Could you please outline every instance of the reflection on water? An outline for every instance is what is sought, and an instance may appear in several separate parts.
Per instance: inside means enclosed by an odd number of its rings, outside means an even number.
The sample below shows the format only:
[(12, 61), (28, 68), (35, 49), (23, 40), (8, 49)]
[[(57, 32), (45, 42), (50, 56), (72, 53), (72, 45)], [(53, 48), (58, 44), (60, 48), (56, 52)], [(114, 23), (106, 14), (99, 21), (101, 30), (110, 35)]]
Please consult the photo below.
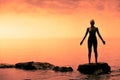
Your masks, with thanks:
[(59, 72), (55, 72), (51, 70), (45, 70), (29, 71), (17, 69), (0, 69), (0, 80), (118, 80), (120, 77), (120, 72), (119, 70), (117, 71), (112, 72), (111, 74), (97, 75), (84, 75), (75, 70), (74, 72), (65, 72), (63, 73)]
[[(112, 70), (111, 74), (101, 75), (84, 75), (76, 71), (77, 66), (80, 64), (86, 63), (87, 61), (87, 52), (86, 45), (87, 43), (83, 44), (85, 45), (81, 47), (79, 45), (79, 40), (81, 39), (74, 39), (56, 40), (57, 39), (49, 41), (47, 40), (45, 41), (46, 40), (40, 41), (41, 40), (34, 41), (37, 43), (33, 43), (31, 39), (31, 41), (26, 40), (22, 45), (19, 39), (16, 43), (16, 45), (12, 43), (8, 40), (9, 41), (1, 41), (1, 52), (0, 59), (1, 63), (2, 61), (6, 63), (6, 62), (9, 63), (9, 61), (14, 61), (19, 62), (19, 60), (24, 59), (26, 59), (22, 61), (30, 60), (43, 61), (45, 60), (56, 65), (68, 65), (74, 67), (74, 72), (65, 73), (50, 71), (52, 70), (47, 70), (27, 71), (16, 69), (0, 69), (0, 80), (118, 80), (120, 77), (120, 68), (119, 64), (120, 58), (120, 49), (119, 51), (120, 44), (118, 44), (120, 40), (118, 39), (110, 39), (106, 40), (107, 42), (107, 43), (103, 48), (103, 44), (99, 44), (99, 61), (102, 62), (106, 62), (111, 66)], [(50, 46), (48, 45), (52, 45), (52, 47), (47, 47), (45, 46)], [(92, 59), (94, 62), (94, 58), (92, 55)], [(45, 43), (44, 45), (41, 45), (41, 43), (43, 44), (43, 42)], [(7, 50), (6, 45), (7, 43), (8, 48)], [(19, 45), (19, 49), (16, 48), (16, 46), (18, 47)], [(63, 61), (63, 55), (64, 57), (64, 64)], [(44, 49), (41, 49), (41, 47), (44, 47)], [(25, 44), (29, 46), (24, 46)], [(24, 52), (25, 53), (27, 54), (25, 56)], [(9, 55), (13, 55), (12, 57)], [(13, 48), (14, 46), (15, 48), (15, 49)], [(29, 55), (29, 56), (27, 55), (28, 53)], [(53, 44), (54, 41), (54, 46)], [(112, 43), (115, 42), (117, 43)], [(11, 41), (13, 41), (12, 39)], [(64, 41), (64, 45), (63, 43)], [(9, 46), (8, 44), (9, 42)], [(68, 56), (69, 54), (69, 58)], [(18, 44), (19, 43), (21, 44)], [(21, 46), (23, 47), (20, 47)], [(68, 47), (69, 46), (71, 47)], [(25, 48), (25, 51), (24, 50)], [(34, 54), (35, 53), (37, 54)], [(37, 59), (39, 60), (36, 60)]]

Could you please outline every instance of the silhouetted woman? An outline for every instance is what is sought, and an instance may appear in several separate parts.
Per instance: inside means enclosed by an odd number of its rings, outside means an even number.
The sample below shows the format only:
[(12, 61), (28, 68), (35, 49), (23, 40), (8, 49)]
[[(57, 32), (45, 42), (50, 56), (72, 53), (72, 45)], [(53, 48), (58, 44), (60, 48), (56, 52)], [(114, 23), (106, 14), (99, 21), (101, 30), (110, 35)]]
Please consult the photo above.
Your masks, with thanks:
[(97, 43), (96, 32), (102, 41), (104, 45), (105, 43), (105, 42), (99, 32), (99, 29), (98, 28), (94, 26), (95, 22), (96, 21), (92, 20), (90, 21), (91, 27), (88, 27), (86, 31), (85, 35), (83, 39), (80, 43), (81, 46), (82, 44), (88, 33), (89, 33), (88, 42), (88, 54), (89, 64), (91, 60), (91, 59), (92, 46), (93, 46), (95, 55), (95, 62), (97, 63), (98, 54), (97, 49)]

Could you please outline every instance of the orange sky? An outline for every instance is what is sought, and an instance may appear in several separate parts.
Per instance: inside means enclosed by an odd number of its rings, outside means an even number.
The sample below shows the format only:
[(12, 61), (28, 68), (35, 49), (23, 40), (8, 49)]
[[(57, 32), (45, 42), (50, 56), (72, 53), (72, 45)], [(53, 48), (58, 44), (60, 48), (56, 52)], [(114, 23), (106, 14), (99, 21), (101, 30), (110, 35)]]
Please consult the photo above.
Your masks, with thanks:
[[(36, 39), (52, 38), (79, 38), (83, 37), (85, 32), (86, 28), (90, 26), (89, 21), (94, 18), (96, 22), (95, 27), (96, 25), (99, 29), (104, 38), (120, 38), (120, 26), (120, 19), (119, 21), (120, 13), (120, 1), (118, 0), (0, 0), (0, 38), (2, 43), (1, 47), (2, 51), (1, 55), (4, 57), (10, 55), (12, 52), (15, 56), (14, 57), (19, 56), (20, 56), (20, 54), (16, 55), (16, 53), (20, 52), (21, 53), (27, 53), (21, 56), (27, 55), (29, 54), (32, 58), (34, 52), (36, 51), (36, 56), (41, 55), (40, 52), (41, 46), (38, 45), (41, 45), (38, 40), (36, 42)], [(44, 44), (42, 44), (42, 45), (46, 46), (41, 48), (43, 49), (48, 49), (46, 48), (51, 46), (50, 45)], [(25, 40), (29, 40), (30, 38), (30, 42), (26, 43), (28, 42)], [(56, 56), (55, 54), (57, 51), (52, 54)], [(44, 54), (48, 52), (44, 52), (43, 51), (43, 56)], [(62, 46), (61, 48), (67, 48), (63, 46)], [(10, 60), (12, 58), (14, 58), (9, 56)], [(67, 43), (66, 46), (70, 46)], [(57, 45), (54, 45), (54, 49), (55, 47)], [(52, 44), (56, 44), (58, 43), (54, 43)], [(64, 54), (66, 51), (62, 53)], [(0, 59), (3, 60), (4, 63), (4, 59)], [(31, 59), (29, 60), (33, 60), (35, 59)], [(5, 60), (8, 61), (9, 63), (9, 60)], [(65, 44), (64, 41), (63, 44)], [(75, 46), (76, 45), (72, 46), (75, 47)], [(28, 47), (31, 46), (33, 47)], [(71, 55), (72, 57), (72, 52)]]
[[(84, 34), (80, 34), (80, 32), (84, 33), (87, 26), (88, 28), (89, 26), (89, 22), (91, 19), (95, 19), (96, 21), (96, 27), (97, 25), (100, 29), (102, 34), (104, 34), (105, 37), (120, 37), (118, 33), (119, 33), (119, 23), (120, 23), (119, 19), (120, 15), (119, 16), (120, 7), (119, 5), (120, 1), (116, 0), (110, 0), (112, 1), (104, 0), (59, 0), (0, 0), (0, 12), (1, 10), (0, 17), (0, 37), (11, 38), (28, 37), (33, 38), (33, 37), (37, 38), (50, 37), (80, 37)], [(111, 32), (112, 29), (112, 34)]]

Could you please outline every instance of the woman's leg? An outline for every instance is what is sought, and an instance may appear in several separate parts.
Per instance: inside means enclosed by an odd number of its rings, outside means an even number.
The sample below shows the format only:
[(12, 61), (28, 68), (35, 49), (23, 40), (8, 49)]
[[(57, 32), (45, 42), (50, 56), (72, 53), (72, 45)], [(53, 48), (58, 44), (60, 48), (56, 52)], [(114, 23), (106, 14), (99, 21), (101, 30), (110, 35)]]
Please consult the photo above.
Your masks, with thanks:
[(91, 61), (91, 57), (92, 47), (92, 42), (90, 41), (88, 41), (88, 55), (89, 65)]
[(98, 60), (97, 62), (98, 57), (97, 46), (97, 39), (93, 44), (94, 51), (95, 55), (95, 61), (97, 64)]

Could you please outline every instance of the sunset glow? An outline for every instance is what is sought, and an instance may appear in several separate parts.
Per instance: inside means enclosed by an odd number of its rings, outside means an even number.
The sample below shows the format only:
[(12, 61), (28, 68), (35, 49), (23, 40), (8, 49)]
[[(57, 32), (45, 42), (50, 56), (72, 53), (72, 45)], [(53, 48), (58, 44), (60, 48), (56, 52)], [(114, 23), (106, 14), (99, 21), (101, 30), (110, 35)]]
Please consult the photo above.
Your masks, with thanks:
[[(74, 59), (77, 58), (78, 54), (83, 52), (80, 51), (79, 42), (85, 34), (86, 28), (90, 26), (89, 22), (90, 22), (91, 19), (94, 19), (96, 23), (95, 26), (99, 28), (100, 32), (104, 39), (108, 40), (112, 38), (119, 39), (120, 37), (120, 19), (119, 21), (120, 13), (120, 1), (118, 0), (65, 0), (0, 0), (0, 61), (2, 62), (13, 63), (23, 61), (46, 61), (56, 63), (62, 62), (62, 57), (59, 56), (62, 55), (68, 60), (65, 61), (69, 63), (74, 62)], [(68, 41), (62, 41), (62, 39), (68, 39)], [(79, 39), (75, 41), (77, 42), (72, 41), (72, 39)], [(84, 50), (87, 50), (86, 47), (83, 47)], [(66, 58), (69, 54), (69, 58), (68, 59)], [(86, 53), (83, 57), (87, 55)], [(100, 45), (100, 47), (102, 46), (104, 45)]]

